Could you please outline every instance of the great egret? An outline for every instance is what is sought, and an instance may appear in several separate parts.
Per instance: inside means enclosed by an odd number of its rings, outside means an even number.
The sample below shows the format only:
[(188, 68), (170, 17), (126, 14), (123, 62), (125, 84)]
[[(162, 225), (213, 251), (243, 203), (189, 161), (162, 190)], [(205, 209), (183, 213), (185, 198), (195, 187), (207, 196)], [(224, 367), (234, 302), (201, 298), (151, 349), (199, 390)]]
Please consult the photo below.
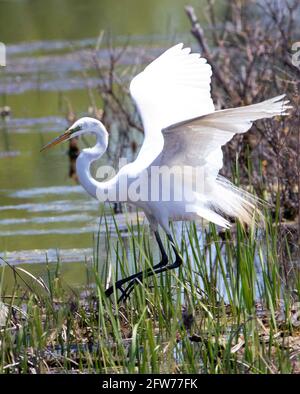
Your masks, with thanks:
[[(45, 146), (42, 150), (83, 134), (90, 133), (96, 135), (96, 145), (82, 151), (77, 160), (76, 164), (79, 181), (90, 195), (98, 199), (100, 195), (111, 196), (110, 201), (126, 201), (143, 209), (154, 233), (161, 253), (161, 261), (151, 269), (137, 273), (115, 283), (115, 287), (123, 292), (119, 300), (126, 299), (136, 283), (142, 281), (144, 277), (159, 273), (179, 267), (182, 263), (182, 259), (176, 248), (171, 235), (169, 220), (193, 220), (200, 217), (226, 228), (231, 225), (223, 215), (234, 217), (246, 223), (250, 223), (255, 215), (257, 199), (248, 193), (236, 187), (218, 174), (223, 164), (222, 145), (226, 144), (237, 133), (245, 133), (256, 119), (268, 118), (278, 115), (287, 115), (288, 101), (283, 100), (283, 95), (255, 104), (242, 107), (215, 111), (210, 91), (211, 67), (204, 58), (195, 53), (191, 54), (190, 48), (183, 48), (183, 44), (179, 44), (169, 49), (151, 63), (131, 81), (130, 92), (138, 108), (144, 127), (144, 142), (135, 161), (122, 167), (113, 178), (101, 183), (91, 176), (90, 165), (105, 153), (108, 145), (108, 133), (104, 125), (98, 120), (86, 117), (79, 119), (63, 134)], [(175, 173), (187, 168), (202, 170), (202, 187), (195, 188), (194, 175), (188, 172), (184, 184), (184, 192), (189, 192), (189, 198), (184, 194), (181, 199), (165, 199), (156, 189), (164, 188), (164, 179), (160, 176), (154, 184), (152, 169), (176, 168)], [(126, 184), (125, 191), (129, 191), (142, 174), (146, 174), (143, 185), (149, 186), (146, 197), (136, 199), (121, 190)], [(170, 264), (158, 231), (159, 225), (164, 229), (175, 253), (175, 262)], [(183, 189), (177, 181), (168, 186), (172, 192)], [(107, 297), (112, 294), (114, 287), (112, 286), (106, 290)], [(151, 186), (156, 198), (152, 198)], [(119, 192), (123, 192), (123, 198), (119, 197)], [(123, 289), (125, 282), (128, 286)]]

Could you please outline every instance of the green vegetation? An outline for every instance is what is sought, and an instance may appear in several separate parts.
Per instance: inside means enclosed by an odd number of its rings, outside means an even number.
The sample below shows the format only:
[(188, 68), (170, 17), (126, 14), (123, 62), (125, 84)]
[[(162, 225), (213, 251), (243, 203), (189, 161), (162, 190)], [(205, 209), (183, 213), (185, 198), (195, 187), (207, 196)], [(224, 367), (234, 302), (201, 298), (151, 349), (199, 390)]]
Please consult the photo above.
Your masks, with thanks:
[[(279, 224), (265, 214), (266, 230), (245, 229), (238, 223), (235, 230), (217, 233), (215, 225), (205, 229), (205, 241), (201, 241), (195, 223), (183, 229), (179, 247), (185, 263), (178, 272), (171, 272), (144, 280), (134, 291), (126, 303), (118, 305), (116, 292), (108, 300), (104, 294), (107, 278), (113, 279), (128, 276), (129, 265), (136, 271), (152, 266), (154, 258), (150, 246), (148, 227), (140, 224), (134, 227), (129, 225), (125, 239), (115, 223), (118, 238), (117, 242), (110, 242), (110, 232), (106, 234), (107, 260), (98, 261), (99, 246), (95, 246), (93, 267), (85, 267), (90, 285), (85, 289), (68, 289), (60, 274), (59, 261), (54, 272), (48, 267), (48, 282), (17, 268), (7, 267), (2, 272), (1, 285), (2, 290), (7, 270), (13, 269), (15, 274), (15, 287), (11, 294), (1, 292), (0, 333), (1, 352), (0, 357), (0, 368), (2, 373), (38, 373), (75, 371), (79, 372), (126, 373), (166, 372), (237, 373), (284, 373), (299, 372), (299, 313), (300, 275), (294, 266), (287, 238), (280, 236), (281, 242), (279, 254)], [(124, 244), (124, 239), (129, 240), (129, 254)], [(100, 232), (97, 239), (100, 246)]]

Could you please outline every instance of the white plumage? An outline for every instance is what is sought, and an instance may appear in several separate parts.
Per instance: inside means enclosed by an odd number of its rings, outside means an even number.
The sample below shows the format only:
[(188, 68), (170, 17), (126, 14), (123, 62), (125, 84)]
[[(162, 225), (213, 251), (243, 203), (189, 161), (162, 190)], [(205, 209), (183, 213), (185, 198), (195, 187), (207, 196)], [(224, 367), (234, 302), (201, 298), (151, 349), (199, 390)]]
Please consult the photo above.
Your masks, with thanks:
[(162, 129), (178, 122), (200, 116), (214, 111), (214, 107), (210, 92), (210, 85), (212, 72), (211, 67), (199, 54), (190, 54), (190, 48), (182, 48), (183, 44), (178, 44), (165, 52), (146, 67), (144, 71), (137, 75), (132, 81), (130, 85), (130, 91), (133, 98), (137, 105), (142, 118), (145, 132), (145, 139), (149, 133), (153, 133), (154, 125), (157, 132)]

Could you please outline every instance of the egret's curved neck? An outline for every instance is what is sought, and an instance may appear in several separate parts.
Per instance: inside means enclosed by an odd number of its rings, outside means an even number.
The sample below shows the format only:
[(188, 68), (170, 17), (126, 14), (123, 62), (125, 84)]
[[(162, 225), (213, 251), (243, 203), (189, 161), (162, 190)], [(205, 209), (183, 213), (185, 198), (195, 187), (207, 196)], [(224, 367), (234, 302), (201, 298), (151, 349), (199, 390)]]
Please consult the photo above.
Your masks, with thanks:
[(88, 132), (96, 135), (96, 144), (94, 147), (83, 150), (77, 159), (76, 164), (77, 173), (79, 181), (86, 191), (94, 198), (98, 198), (100, 191), (106, 191), (109, 186), (109, 182), (99, 182), (94, 179), (91, 174), (90, 169), (91, 164), (102, 156), (105, 152), (107, 148), (108, 144), (108, 134), (106, 130), (100, 128), (96, 128)]

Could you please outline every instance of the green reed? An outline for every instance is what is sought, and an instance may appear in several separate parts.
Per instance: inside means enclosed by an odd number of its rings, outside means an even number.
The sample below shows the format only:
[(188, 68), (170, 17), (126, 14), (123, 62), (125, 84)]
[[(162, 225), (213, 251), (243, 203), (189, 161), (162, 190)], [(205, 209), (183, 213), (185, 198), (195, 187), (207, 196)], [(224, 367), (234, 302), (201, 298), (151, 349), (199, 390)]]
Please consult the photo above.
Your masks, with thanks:
[[(5, 373), (40, 373), (76, 371), (81, 372), (124, 373), (160, 373), (164, 372), (189, 373), (291, 373), (295, 368), (295, 362), (300, 359), (290, 341), (299, 339), (299, 329), (294, 319), (295, 306), (299, 299), (299, 270), (294, 262), (287, 237), (279, 233), (280, 226), (277, 220), (271, 219), (265, 209), (265, 229), (245, 228), (238, 223), (230, 230), (219, 232), (215, 225), (186, 224), (176, 231), (179, 250), (185, 263), (177, 270), (146, 278), (136, 287), (127, 301), (121, 304), (116, 303), (120, 294), (117, 290), (109, 299), (105, 295), (105, 285), (137, 271), (152, 267), (159, 259), (156, 245), (147, 225), (139, 221), (134, 225), (130, 223), (125, 231), (118, 228), (117, 217), (113, 216), (114, 230), (109, 228), (106, 216), (101, 216), (101, 223), (106, 225), (106, 233), (98, 232), (95, 236), (92, 266), (86, 263), (87, 286), (85, 297), (81, 293), (82, 289), (73, 288), (65, 283), (58, 261), (54, 270), (46, 263), (44, 279), (35, 277), (23, 270), (6, 265), (1, 271), (0, 284), (1, 303), (0, 308), (0, 372)], [(5, 289), (5, 276), (10, 269), (15, 270), (15, 286), (8, 295)], [(174, 256), (165, 238), (165, 244), (171, 261)], [(107, 258), (101, 259), (99, 251), (104, 246)], [(288, 279), (285, 268), (289, 266)]]

